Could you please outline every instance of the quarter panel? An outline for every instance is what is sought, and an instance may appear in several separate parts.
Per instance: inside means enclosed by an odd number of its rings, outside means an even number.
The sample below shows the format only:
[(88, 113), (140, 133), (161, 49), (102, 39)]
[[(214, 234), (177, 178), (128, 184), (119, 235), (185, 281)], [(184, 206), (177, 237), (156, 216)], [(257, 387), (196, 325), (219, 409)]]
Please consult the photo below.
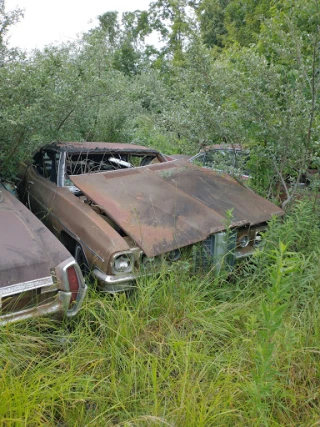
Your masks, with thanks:
[[(129, 246), (121, 236), (104, 220), (85, 203), (66, 188), (54, 186), (53, 189), (50, 185), (51, 196), (45, 199), (47, 216), (46, 219), (48, 226), (55, 235), (61, 240), (63, 231), (69, 235), (76, 241), (80, 243), (88, 260), (90, 266), (97, 266), (107, 272), (107, 267), (110, 257), (114, 252), (128, 250)], [(48, 191), (48, 186), (44, 185), (39, 191), (42, 197), (44, 191)]]

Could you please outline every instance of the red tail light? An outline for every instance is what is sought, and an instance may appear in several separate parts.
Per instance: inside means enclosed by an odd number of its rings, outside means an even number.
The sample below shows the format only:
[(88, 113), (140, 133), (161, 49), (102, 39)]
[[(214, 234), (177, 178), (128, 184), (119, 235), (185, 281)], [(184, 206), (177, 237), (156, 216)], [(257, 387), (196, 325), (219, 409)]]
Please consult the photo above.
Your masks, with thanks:
[(70, 266), (67, 270), (67, 274), (69, 285), (69, 289), (72, 295), (71, 297), (70, 304), (74, 302), (77, 298), (79, 289), (79, 282), (77, 274), (75, 269), (74, 266)]

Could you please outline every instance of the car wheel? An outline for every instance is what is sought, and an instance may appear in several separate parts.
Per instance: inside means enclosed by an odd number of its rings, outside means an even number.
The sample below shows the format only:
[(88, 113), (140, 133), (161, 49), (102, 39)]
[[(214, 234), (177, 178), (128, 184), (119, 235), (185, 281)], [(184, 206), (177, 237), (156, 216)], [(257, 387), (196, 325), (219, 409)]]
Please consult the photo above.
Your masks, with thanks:
[(80, 244), (77, 243), (75, 247), (74, 253), (74, 257), (77, 262), (79, 265), (82, 272), (84, 276), (88, 276), (90, 272), (90, 270), (86, 257), (82, 248)]

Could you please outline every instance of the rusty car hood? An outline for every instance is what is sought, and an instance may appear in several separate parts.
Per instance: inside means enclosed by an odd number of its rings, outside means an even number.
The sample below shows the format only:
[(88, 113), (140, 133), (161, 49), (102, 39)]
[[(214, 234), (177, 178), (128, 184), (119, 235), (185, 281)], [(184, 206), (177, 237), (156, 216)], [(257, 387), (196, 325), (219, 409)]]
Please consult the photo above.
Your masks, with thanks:
[(220, 176), (215, 172), (179, 160), (136, 168), (81, 175), (70, 176), (73, 182), (86, 196), (99, 205), (101, 209), (130, 236), (147, 255), (151, 257), (204, 240), (211, 234), (226, 229), (226, 212), (232, 210), (231, 226), (252, 225), (264, 222), (271, 219), (272, 215), (283, 215), (283, 210), (238, 183), (233, 178)]
[(23, 283), (51, 276), (51, 270), (60, 263), (71, 256), (63, 246), (41, 222), (20, 202), (0, 185), (0, 288), (19, 283)]

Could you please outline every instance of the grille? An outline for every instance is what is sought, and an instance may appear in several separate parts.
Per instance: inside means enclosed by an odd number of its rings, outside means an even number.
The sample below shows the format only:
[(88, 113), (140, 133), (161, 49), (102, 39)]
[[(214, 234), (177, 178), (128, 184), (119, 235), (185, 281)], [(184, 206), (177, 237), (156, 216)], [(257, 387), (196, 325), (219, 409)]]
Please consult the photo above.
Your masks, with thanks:
[(236, 245), (236, 233), (231, 233), (221, 232), (210, 236), (202, 242), (194, 246), (193, 250), (194, 258), (194, 266), (197, 271), (208, 272), (214, 268), (216, 274), (219, 274), (220, 270), (223, 269), (230, 270), (234, 264), (234, 252)]

